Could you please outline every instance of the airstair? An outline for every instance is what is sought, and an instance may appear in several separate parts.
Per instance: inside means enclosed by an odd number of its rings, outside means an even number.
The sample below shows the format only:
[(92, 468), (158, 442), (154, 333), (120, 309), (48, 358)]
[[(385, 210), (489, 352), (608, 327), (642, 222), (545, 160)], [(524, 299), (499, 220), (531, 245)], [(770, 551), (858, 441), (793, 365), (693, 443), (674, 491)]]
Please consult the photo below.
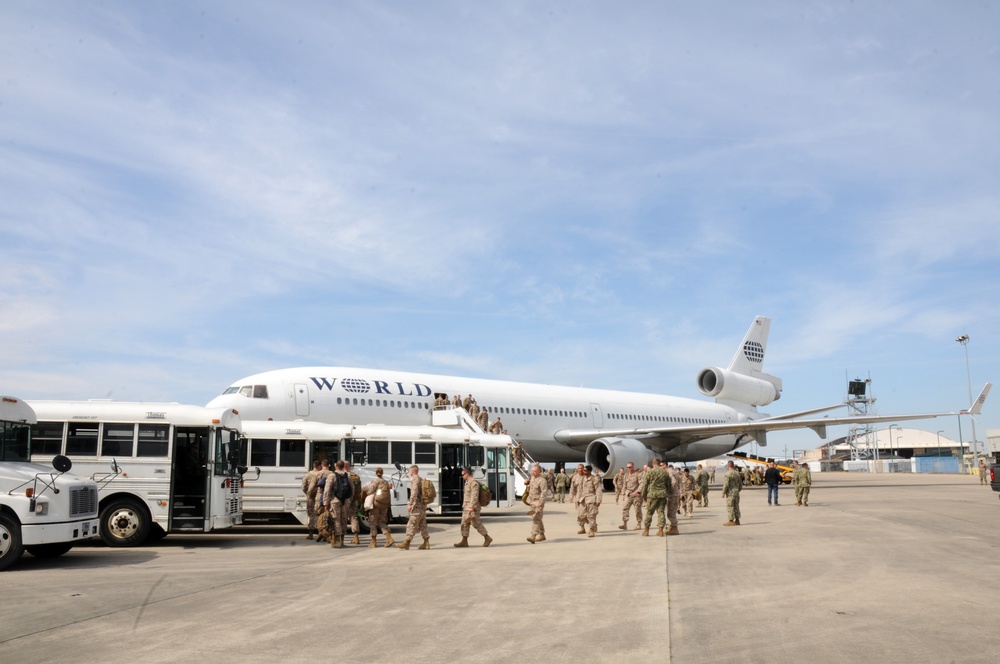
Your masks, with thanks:
[[(474, 434), (487, 434), (464, 408), (449, 406), (432, 410), (432, 426), (438, 427), (463, 429)], [(512, 445), (512, 457), (511, 462), (512, 468), (526, 483), (530, 478), (530, 469), (536, 462), (523, 448), (523, 446), (511, 437)]]

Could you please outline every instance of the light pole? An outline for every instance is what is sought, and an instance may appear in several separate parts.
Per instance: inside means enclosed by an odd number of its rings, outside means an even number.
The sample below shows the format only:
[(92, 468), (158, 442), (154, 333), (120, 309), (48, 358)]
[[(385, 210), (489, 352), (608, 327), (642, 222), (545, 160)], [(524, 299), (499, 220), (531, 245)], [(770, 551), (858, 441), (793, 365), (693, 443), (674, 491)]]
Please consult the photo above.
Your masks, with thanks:
[(944, 430), (939, 430), (936, 432), (937, 438), (937, 455), (940, 459), (941, 456), (940, 445), (940, 433), (944, 433)]
[[(890, 446), (890, 464), (892, 463), (892, 452), (893, 446), (892, 431), (892, 427), (899, 428), (899, 426), (895, 424), (891, 424), (887, 430)], [(892, 466), (890, 465), (890, 472), (892, 472)]]
[[(972, 403), (971, 376), (969, 364), (968, 345), (970, 338), (968, 334), (962, 334), (954, 340), (963, 346), (965, 353), (966, 366), (967, 372), (968, 396), (970, 405)], [(970, 418), (972, 430), (972, 444), (974, 457), (973, 458), (974, 462), (978, 457), (978, 448), (974, 417), (970, 414)]]
[[(896, 439), (896, 451), (900, 450), (900, 445), (899, 441), (904, 437), (900, 434)], [(896, 463), (895, 458), (897, 455), (894, 451), (894, 458), (892, 467), (894, 472), (898, 472)]]

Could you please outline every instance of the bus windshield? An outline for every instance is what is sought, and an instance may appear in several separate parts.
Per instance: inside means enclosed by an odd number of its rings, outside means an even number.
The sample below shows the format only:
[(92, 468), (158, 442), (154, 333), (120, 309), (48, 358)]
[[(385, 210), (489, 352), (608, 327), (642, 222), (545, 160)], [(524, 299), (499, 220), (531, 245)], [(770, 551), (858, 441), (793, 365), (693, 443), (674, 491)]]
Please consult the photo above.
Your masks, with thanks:
[(30, 426), (22, 423), (0, 421), (0, 461), (30, 461)]
[(239, 432), (228, 429), (220, 428), (216, 430), (216, 452), (215, 475), (234, 476), (238, 474), (237, 467), (242, 457), (240, 456), (243, 449), (243, 439)]

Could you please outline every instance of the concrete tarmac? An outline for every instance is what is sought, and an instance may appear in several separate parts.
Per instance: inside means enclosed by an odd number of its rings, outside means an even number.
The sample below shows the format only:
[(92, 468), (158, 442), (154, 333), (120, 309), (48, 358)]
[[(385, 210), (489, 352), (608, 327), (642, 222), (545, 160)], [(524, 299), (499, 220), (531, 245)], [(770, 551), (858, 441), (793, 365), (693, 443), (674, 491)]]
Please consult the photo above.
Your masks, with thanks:
[(744, 489), (742, 527), (723, 527), (726, 506), (715, 484), (707, 507), (680, 521), (681, 537), (655, 538), (617, 530), (620, 510), (606, 494), (597, 538), (578, 535), (570, 505), (547, 504), (547, 542), (527, 544), (530, 524), (522, 506), (484, 520), (496, 542), (487, 550), (473, 531), (468, 550), (450, 546), (460, 538), (456, 519), (431, 520), (431, 551), (405, 551), (348, 546), (340, 550), (306, 541), (300, 528), (254, 527), (196, 536), (172, 536), (139, 549), (108, 549), (98, 545), (78, 547), (59, 559), (35, 559), (29, 555), (0, 577), (0, 651), (3, 661), (118, 662), (177, 662), (229, 658), (252, 662), (360, 661), (693, 662), (994, 661), (988, 638), (1000, 626), (994, 598), (999, 595), (997, 495), (964, 476), (816, 474), (809, 508), (795, 507), (791, 488), (781, 489), (781, 507), (767, 507), (763, 488)]

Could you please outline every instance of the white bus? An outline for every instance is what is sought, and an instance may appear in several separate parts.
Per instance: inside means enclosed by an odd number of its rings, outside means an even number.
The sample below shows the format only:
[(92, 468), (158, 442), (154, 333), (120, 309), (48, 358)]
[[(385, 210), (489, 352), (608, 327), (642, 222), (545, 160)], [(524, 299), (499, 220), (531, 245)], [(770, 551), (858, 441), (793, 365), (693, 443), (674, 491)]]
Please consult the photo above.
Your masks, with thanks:
[(67, 553), (76, 542), (96, 537), (98, 532), (98, 487), (93, 481), (67, 473), (72, 463), (63, 456), (48, 457), (54, 469), (30, 463), (31, 455), (30, 427), (36, 422), (36, 414), (24, 401), (7, 396), (0, 396), (0, 570), (7, 569), (20, 558), (25, 550), (37, 557), (54, 557)]
[(166, 403), (98, 401), (29, 401), (39, 420), (32, 428), (32, 458), (47, 458), (56, 453), (70, 457), (80, 473), (89, 475), (98, 483), (100, 503), (100, 536), (110, 546), (134, 546), (169, 532), (208, 532), (242, 523), (242, 470), (238, 464), (241, 420), (235, 410)]
[(439, 495), (429, 511), (441, 515), (461, 514), (462, 492), (461, 468), (466, 465), (472, 468), (475, 478), (489, 486), (494, 496), (491, 504), (483, 508), (484, 513), (509, 508), (515, 503), (510, 436), (478, 434), (464, 430), (430, 426), (342, 425), (300, 421), (243, 421), (243, 432), (246, 438), (246, 455), (240, 459), (252, 470), (245, 484), (244, 509), (247, 518), (291, 515), (303, 524), (307, 523), (306, 499), (301, 490), (302, 478), (314, 459), (327, 460), (349, 459), (364, 484), (372, 478), (376, 467), (383, 467), (385, 480), (391, 484), (391, 513), (398, 519), (405, 520), (409, 492), (408, 467), (418, 465), (421, 477), (436, 482)]

